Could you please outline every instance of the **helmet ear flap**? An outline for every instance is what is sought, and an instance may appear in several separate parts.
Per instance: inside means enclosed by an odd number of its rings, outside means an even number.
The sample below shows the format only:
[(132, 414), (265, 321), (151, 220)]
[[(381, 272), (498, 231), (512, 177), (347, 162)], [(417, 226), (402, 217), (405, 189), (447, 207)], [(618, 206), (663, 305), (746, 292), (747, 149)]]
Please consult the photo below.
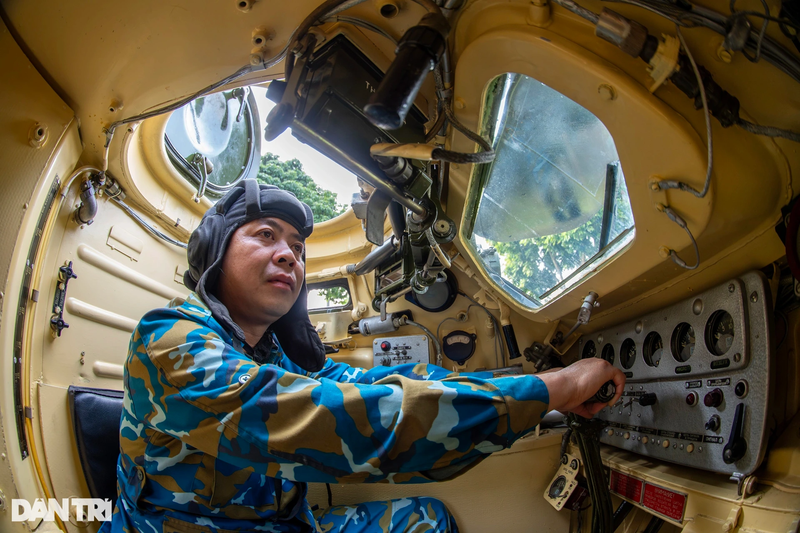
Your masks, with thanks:
[(223, 244), (219, 238), (214, 238), (220, 231), (224, 231), (224, 215), (215, 214), (203, 218), (200, 224), (191, 234), (187, 248), (187, 256), (189, 268), (184, 275), (184, 281), (193, 282), (186, 286), (194, 291), (201, 277), (216, 260)]

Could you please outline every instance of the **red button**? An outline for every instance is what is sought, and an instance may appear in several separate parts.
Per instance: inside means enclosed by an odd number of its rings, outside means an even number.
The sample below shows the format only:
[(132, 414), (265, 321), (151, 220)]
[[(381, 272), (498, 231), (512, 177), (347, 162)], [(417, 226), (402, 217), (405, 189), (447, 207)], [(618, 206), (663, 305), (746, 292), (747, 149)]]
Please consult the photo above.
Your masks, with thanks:
[(387, 341), (382, 341), (380, 345), (381, 350), (385, 352), (390, 350), (391, 348), (391, 344)]

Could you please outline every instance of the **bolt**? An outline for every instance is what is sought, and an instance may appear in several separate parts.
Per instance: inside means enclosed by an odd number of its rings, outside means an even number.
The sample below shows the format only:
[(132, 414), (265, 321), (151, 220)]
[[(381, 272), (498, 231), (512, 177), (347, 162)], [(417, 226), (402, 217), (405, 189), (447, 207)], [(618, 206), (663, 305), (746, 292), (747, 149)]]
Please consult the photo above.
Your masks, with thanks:
[(253, 66), (257, 66), (261, 65), (263, 61), (263, 57), (259, 54), (254, 53), (250, 55), (250, 64)]
[(650, 186), (651, 190), (656, 191), (660, 190), (660, 184), (658, 180), (654, 180), (650, 182)]
[(733, 58), (733, 54), (728, 50), (727, 51), (724, 47), (722, 43), (717, 50), (717, 55), (718, 59), (725, 63), (731, 63)]
[(751, 302), (756, 303), (758, 300), (758, 296), (757, 292), (754, 291), (750, 296), (750, 298)]
[(661, 246), (658, 251), (659, 255), (663, 258), (667, 258), (670, 254), (670, 250), (669, 248), (665, 246)]
[(465, 101), (461, 98), (456, 98), (455, 101), (455, 107), (458, 109), (462, 109), (462, 110), (466, 108), (466, 105)]
[(728, 285), (728, 289), (729, 293), (733, 293), (735, 290), (735, 285), (732, 283)]
[(734, 361), (738, 363), (739, 362), (741, 361), (741, 355), (740, 353), (736, 353), (733, 357)]
[(615, 90), (611, 85), (605, 84), (601, 84), (598, 88), (598, 92), (603, 99), (607, 100), (612, 101), (616, 99), (616, 94)]

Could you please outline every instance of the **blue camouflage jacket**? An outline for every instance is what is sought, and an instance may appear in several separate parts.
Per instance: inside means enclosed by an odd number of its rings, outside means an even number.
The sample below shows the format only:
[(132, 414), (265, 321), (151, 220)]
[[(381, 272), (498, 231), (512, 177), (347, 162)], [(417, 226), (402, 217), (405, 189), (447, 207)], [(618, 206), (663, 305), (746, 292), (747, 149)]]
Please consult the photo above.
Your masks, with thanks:
[(165, 533), (238, 530), (253, 531), (316, 531), (317, 525), (306, 500), (307, 482), (346, 483), (376, 482), (419, 483), (447, 479), (461, 473), (492, 452), (506, 447), (536, 426), (547, 409), (549, 395), (543, 382), (533, 375), (493, 378), (491, 373), (451, 373), (437, 366), (412, 364), (364, 370), (328, 360), (321, 371), (309, 374), (290, 361), (275, 341), (268, 362), (259, 365), (247, 356), (243, 346), (215, 320), (201, 299), (195, 294), (145, 314), (133, 333), (124, 372), (124, 402), (120, 433), (121, 454), (117, 466), (119, 497), (111, 522), (106, 522), (100, 532), (116, 531)]

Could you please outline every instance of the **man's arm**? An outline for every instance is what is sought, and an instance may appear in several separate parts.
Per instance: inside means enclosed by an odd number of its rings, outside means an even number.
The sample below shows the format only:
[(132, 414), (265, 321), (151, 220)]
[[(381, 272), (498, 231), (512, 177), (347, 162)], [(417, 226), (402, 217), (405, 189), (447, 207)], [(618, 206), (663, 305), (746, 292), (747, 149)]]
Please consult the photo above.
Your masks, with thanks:
[(414, 379), (397, 373), (383, 376), (370, 383), (343, 383), (324, 377), (315, 378), (289, 372), (274, 365), (257, 365), (225, 343), (213, 330), (172, 310), (160, 310), (146, 315), (136, 332), (126, 367), (126, 380), (136, 416), (140, 421), (235, 466), (252, 469), (265, 475), (299, 481), (344, 482), (406, 482), (438, 479), (504, 447), (532, 429), (547, 410), (549, 395), (544, 383), (535, 376), (492, 379), (463, 375), (436, 380)]

